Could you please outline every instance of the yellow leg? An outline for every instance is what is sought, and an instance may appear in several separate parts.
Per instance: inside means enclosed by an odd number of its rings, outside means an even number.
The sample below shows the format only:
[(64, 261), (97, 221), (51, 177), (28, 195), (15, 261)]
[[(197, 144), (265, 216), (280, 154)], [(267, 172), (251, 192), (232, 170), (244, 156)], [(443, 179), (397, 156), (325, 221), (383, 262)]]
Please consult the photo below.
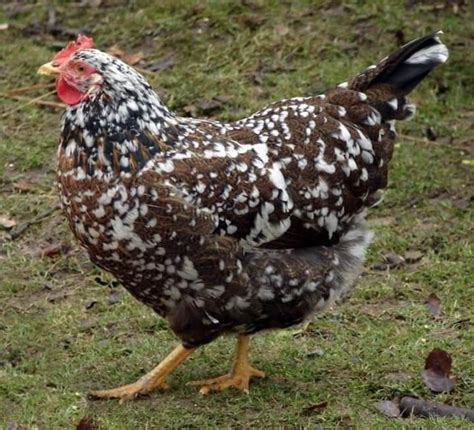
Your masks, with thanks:
[(186, 359), (196, 348), (192, 348), (188, 349), (181, 345), (179, 345), (156, 367), (134, 383), (122, 386), (114, 389), (106, 390), (92, 391), (89, 395), (93, 398), (105, 399), (118, 398), (122, 401), (132, 399), (142, 394), (148, 393), (156, 389), (166, 389), (170, 387), (165, 383), (166, 379), (176, 367)]
[(232, 387), (238, 388), (246, 393), (249, 393), (249, 381), (252, 376), (263, 378), (265, 376), (264, 372), (251, 367), (248, 361), (249, 343), (250, 336), (239, 335), (237, 340), (234, 363), (231, 372), (220, 377), (210, 379), (190, 382), (190, 385), (197, 385), (201, 386), (200, 393), (206, 395), (214, 391), (221, 391), (227, 388)]

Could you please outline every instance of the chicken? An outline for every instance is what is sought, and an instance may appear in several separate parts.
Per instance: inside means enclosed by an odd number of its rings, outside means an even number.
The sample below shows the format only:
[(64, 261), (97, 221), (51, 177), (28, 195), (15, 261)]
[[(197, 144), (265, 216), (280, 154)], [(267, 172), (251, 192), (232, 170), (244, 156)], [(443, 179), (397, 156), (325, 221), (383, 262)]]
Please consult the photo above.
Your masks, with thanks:
[(93, 39), (81, 35), (57, 54), (50, 63), (41, 66), (38, 73), (56, 76), (57, 95), (69, 106), (64, 116), (58, 154), (57, 180), (61, 202), (71, 230), (96, 265), (114, 275), (132, 295), (164, 318), (181, 342), (157, 367), (134, 383), (113, 389), (92, 392), (94, 397), (127, 399), (168, 387), (166, 381), (171, 372), (196, 349), (224, 334), (237, 335), (235, 361), (229, 375), (197, 382), (203, 394), (232, 387), (248, 392), (250, 378), (265, 376), (248, 363), (249, 336), (262, 330), (283, 328), (299, 324), (323, 310), (354, 287), (372, 235), (366, 224), (366, 209), (376, 203), (385, 185), (395, 137), (394, 121), (408, 118), (416, 110), (405, 97), (434, 67), (448, 60), (448, 51), (437, 32), (412, 41), (376, 65), (321, 95), (281, 100), (239, 121), (228, 123), (202, 119), (184, 118), (169, 110), (140, 74), (118, 59), (93, 48)]

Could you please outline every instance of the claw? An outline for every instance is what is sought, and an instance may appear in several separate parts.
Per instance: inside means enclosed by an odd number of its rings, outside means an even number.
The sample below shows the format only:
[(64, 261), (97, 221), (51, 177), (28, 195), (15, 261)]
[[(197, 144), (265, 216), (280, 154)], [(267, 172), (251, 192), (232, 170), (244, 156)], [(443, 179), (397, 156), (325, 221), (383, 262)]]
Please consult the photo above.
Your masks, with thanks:
[(171, 372), (196, 349), (189, 349), (179, 345), (175, 350), (170, 353), (158, 366), (134, 383), (108, 390), (99, 390), (90, 392), (89, 397), (93, 399), (120, 399), (120, 403), (146, 395), (155, 390), (166, 390), (171, 387), (165, 382)]
[(191, 382), (187, 385), (200, 386), (200, 394), (207, 395), (212, 392), (219, 392), (231, 387), (237, 388), (247, 394), (249, 394), (249, 383), (251, 377), (265, 378), (265, 373), (249, 365), (248, 360), (248, 336), (239, 336), (236, 349), (236, 355), (233, 370), (229, 373), (219, 377)]

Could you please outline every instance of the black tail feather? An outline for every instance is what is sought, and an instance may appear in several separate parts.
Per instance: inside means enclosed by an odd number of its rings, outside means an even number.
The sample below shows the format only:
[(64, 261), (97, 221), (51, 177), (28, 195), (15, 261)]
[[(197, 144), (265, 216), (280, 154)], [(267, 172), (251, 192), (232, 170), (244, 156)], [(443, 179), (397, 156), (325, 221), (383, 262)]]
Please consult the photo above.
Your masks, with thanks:
[(361, 91), (366, 90), (379, 84), (389, 85), (395, 87), (400, 95), (405, 95), (411, 92), (423, 79), (430, 71), (438, 65), (444, 63), (448, 58), (448, 49), (441, 41), (438, 36), (442, 34), (440, 30), (410, 42), (402, 47), (396, 52), (383, 60), (376, 66), (372, 66), (359, 75), (352, 79), (349, 84), (349, 88)]

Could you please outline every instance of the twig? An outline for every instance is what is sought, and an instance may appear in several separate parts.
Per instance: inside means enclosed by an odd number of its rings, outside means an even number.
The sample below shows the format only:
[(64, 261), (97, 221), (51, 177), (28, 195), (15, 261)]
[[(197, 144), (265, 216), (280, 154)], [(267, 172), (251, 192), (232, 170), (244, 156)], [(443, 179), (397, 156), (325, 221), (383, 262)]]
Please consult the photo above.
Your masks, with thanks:
[(31, 104), (36, 104), (43, 105), (56, 108), (60, 107), (64, 107), (65, 105), (55, 102), (48, 101), (44, 101), (43, 99), (55, 93), (55, 90), (32, 99), (30, 99), (24, 96), (12, 95), (1, 93), (0, 96), (6, 98), (11, 98), (17, 100), (27, 100), (27, 102), (20, 105), (14, 108), (13, 109), (2, 114), (1, 117), (5, 117)]
[(55, 83), (43, 83), (41, 84), (37, 84), (18, 88), (8, 91), (7, 95), (9, 96), (23, 93), (28, 92), (39, 89), (44, 89), (53, 88), (55, 87)]
[(60, 208), (59, 204), (56, 205), (41, 213), (31, 220), (27, 221), (16, 228), (9, 233), (10, 239), (15, 240), (19, 238), (29, 227), (42, 221), (42, 220), (50, 215)]
[(471, 421), (474, 421), (474, 409), (460, 408), (437, 402), (414, 398), (412, 397), (403, 397), (400, 402), (400, 410), (405, 414), (412, 414), (423, 417), (442, 416), (452, 416), (464, 418)]

